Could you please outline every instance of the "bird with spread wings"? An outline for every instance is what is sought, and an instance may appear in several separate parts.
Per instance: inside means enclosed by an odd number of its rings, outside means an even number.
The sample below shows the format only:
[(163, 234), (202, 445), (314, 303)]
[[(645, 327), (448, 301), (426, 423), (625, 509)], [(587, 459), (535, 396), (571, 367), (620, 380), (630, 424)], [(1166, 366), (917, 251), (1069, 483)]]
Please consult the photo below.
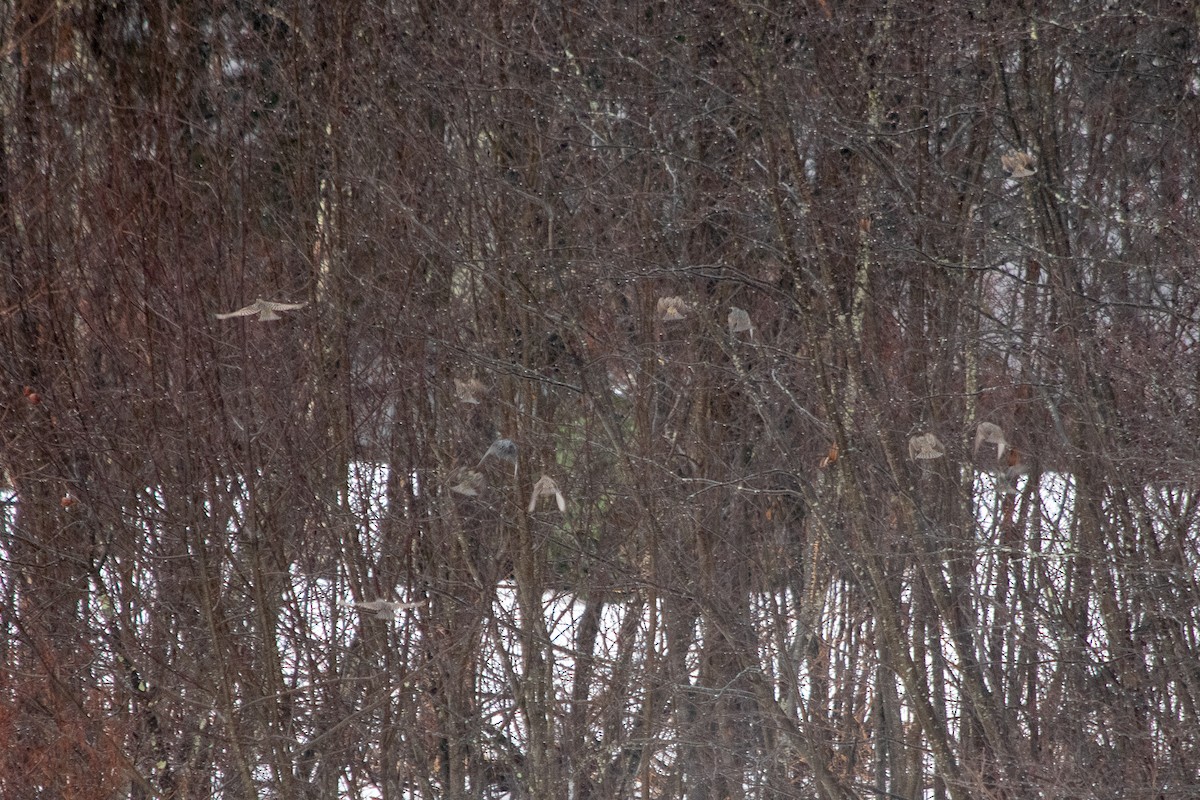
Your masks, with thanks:
[(230, 312), (214, 314), (216, 318), (222, 320), (231, 318), (252, 316), (258, 314), (260, 322), (273, 321), (281, 318), (278, 312), (286, 312), (302, 308), (308, 303), (286, 303), (270, 301), (259, 298), (252, 303), (242, 308)]

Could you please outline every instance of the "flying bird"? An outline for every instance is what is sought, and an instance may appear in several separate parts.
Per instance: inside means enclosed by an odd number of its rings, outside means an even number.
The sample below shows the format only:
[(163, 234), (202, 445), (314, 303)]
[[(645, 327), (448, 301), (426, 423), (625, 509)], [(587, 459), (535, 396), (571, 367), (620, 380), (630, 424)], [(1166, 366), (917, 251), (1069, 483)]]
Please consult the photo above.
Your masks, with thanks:
[(660, 297), (657, 302), (657, 311), (662, 320), (667, 321), (679, 321), (685, 319), (690, 310), (688, 303), (682, 297), (676, 296), (671, 296), (667, 297)]
[(499, 438), (494, 441), (477, 464), (476, 469), (480, 466), (490, 457), (496, 458), (514, 465), (514, 474), (515, 474), (518, 457), (518, 449), (516, 444), (512, 440), (505, 438)]
[(930, 433), (915, 435), (909, 439), (908, 447), (910, 459), (929, 460), (942, 457), (945, 452), (944, 446), (935, 434)]
[(530, 502), (528, 508), (528, 513), (533, 513), (537, 508), (539, 499), (543, 497), (554, 497), (558, 508), (561, 513), (565, 513), (566, 509), (565, 497), (554, 480), (546, 475), (542, 475), (534, 485)]
[(1033, 156), (1027, 152), (1014, 150), (1001, 156), (1001, 165), (1010, 177), (1017, 179), (1032, 177), (1036, 172)]
[(460, 475), (460, 480), (455, 484), (450, 487), (451, 491), (465, 496), (474, 497), (479, 496), (485, 487), (485, 480), (482, 473), (474, 470), (463, 470)]
[(743, 309), (736, 307), (731, 307), (727, 319), (728, 329), (731, 334), (742, 332), (752, 331), (752, 324), (748, 312)]
[(478, 379), (473, 377), (466, 380), (454, 379), (455, 392), (458, 399), (463, 403), (479, 405), (481, 401), (480, 397), (484, 392), (487, 387)]
[(381, 599), (357, 602), (338, 601), (338, 605), (348, 608), (357, 608), (364, 611), (374, 611), (378, 619), (394, 619), (402, 611), (418, 607), (424, 604), (425, 600), (414, 602), (395, 602)]
[(1018, 463), (1002, 471), (997, 469), (995, 473), (996, 477), (996, 486), (999, 493), (1010, 495), (1017, 495), (1020, 493), (1017, 487), (1017, 480), (1030, 472), (1029, 466), (1023, 463)]
[(1007, 446), (1006, 438), (1003, 430), (996, 424), (989, 422), (980, 422), (977, 428), (973, 452), (976, 457), (982, 444), (995, 444), (997, 448), (997, 459), (1002, 458)]
[(281, 318), (277, 312), (286, 312), (302, 308), (308, 303), (285, 303), (269, 301), (259, 298), (249, 305), (231, 312), (214, 314), (216, 318), (222, 320), (237, 317), (245, 317), (257, 314), (260, 322), (273, 321)]

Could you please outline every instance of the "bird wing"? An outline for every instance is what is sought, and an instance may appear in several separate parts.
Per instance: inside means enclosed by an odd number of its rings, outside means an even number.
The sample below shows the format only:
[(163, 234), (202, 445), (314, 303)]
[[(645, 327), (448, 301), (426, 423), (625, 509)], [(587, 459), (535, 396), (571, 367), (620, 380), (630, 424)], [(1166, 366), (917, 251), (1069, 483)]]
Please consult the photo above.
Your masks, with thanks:
[(244, 317), (259, 313), (260, 310), (257, 304), (251, 304), (234, 311), (222, 313), (216, 313), (215, 317), (222, 320), (237, 317)]
[(487, 450), (485, 457), (490, 456), (496, 457), (509, 462), (515, 463), (517, 458), (517, 448), (514, 442), (508, 439), (497, 439)]
[(553, 497), (560, 511), (565, 513), (566, 507), (566, 501), (564, 496), (555, 481), (547, 475), (543, 475), (534, 485), (528, 509), (529, 513), (533, 513), (537, 507), (540, 497)]
[(286, 303), (270, 301), (259, 299), (256, 304), (263, 310), (278, 311), (288, 311), (300, 309), (306, 306), (308, 302), (294, 303)]
[(997, 459), (1002, 457), (1007, 446), (1006, 436), (1002, 428), (993, 423), (987, 422), (980, 422), (977, 428), (973, 453), (977, 455), (980, 447), (984, 442), (997, 445)]
[(912, 436), (909, 441), (909, 448), (910, 458), (931, 460), (942, 457), (945, 453), (943, 443), (932, 433)]
[(484, 484), (483, 475), (478, 472), (468, 470), (460, 476), (461, 480), (450, 487), (450, 491), (460, 494), (473, 497), (478, 496)]

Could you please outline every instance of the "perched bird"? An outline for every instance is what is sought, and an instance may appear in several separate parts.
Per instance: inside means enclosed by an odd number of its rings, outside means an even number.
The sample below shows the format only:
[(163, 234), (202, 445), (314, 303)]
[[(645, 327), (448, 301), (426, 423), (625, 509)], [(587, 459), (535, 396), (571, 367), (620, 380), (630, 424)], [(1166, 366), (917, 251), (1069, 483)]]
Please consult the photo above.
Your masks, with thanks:
[(685, 319), (690, 310), (689, 306), (683, 298), (678, 296), (670, 296), (668, 297), (660, 297), (657, 302), (657, 312), (663, 321), (679, 321)]
[(838, 444), (834, 441), (830, 446), (825, 457), (823, 457), (819, 463), (819, 468), (825, 469), (836, 463), (839, 457), (839, 449)]
[(450, 487), (451, 491), (465, 496), (474, 497), (479, 496), (482, 492), (485, 486), (485, 480), (482, 473), (474, 470), (463, 470), (459, 477), (459, 481)]
[(216, 318), (222, 320), (232, 318), (259, 315), (259, 322), (273, 321), (281, 318), (277, 312), (285, 312), (302, 308), (308, 303), (285, 303), (269, 301), (259, 298), (249, 305), (234, 311), (215, 314)]
[(1001, 156), (1001, 165), (1010, 177), (1017, 179), (1030, 177), (1036, 174), (1033, 156), (1027, 152), (1014, 150)]
[(1016, 448), (1010, 446), (1008, 449), (1006, 476), (1010, 479), (1014, 480), (1019, 477), (1029, 474), (1031, 470), (1030, 464), (1023, 460), (1021, 452)]
[(736, 307), (731, 307), (727, 320), (728, 328), (731, 334), (742, 332), (752, 331), (752, 324), (748, 312), (743, 309)]
[(338, 605), (348, 608), (356, 608), (366, 611), (374, 611), (378, 619), (394, 619), (399, 612), (422, 606), (426, 601), (410, 602), (406, 603), (389, 601), (381, 598), (376, 600), (357, 602), (338, 601)]
[(454, 379), (455, 392), (457, 397), (461, 402), (469, 404), (480, 404), (480, 397), (486, 388), (482, 382), (475, 377), (466, 380)]
[(482, 465), (487, 458), (492, 457), (508, 462), (514, 465), (514, 469), (517, 463), (518, 453), (517, 445), (512, 440), (505, 438), (499, 438), (493, 442), (480, 460), (476, 467), (477, 468)]
[(534, 485), (530, 502), (528, 508), (528, 513), (533, 513), (536, 509), (540, 498), (553, 496), (560, 512), (566, 512), (566, 502), (563, 494), (554, 480), (546, 475), (542, 475)]
[(932, 433), (911, 436), (908, 445), (909, 454), (911, 459), (926, 460), (935, 459), (944, 456), (945, 448), (936, 435)]
[(1017, 494), (1016, 483), (1018, 479), (1031, 473), (1031, 468), (1029, 464), (1021, 459), (1020, 453), (1014, 448), (1010, 448), (1007, 460), (1007, 467), (998, 481), (1005, 493)]
[(977, 427), (973, 452), (976, 457), (982, 444), (995, 444), (997, 448), (997, 459), (1002, 458), (1007, 446), (1006, 438), (1003, 430), (996, 424), (989, 422), (981, 422)]

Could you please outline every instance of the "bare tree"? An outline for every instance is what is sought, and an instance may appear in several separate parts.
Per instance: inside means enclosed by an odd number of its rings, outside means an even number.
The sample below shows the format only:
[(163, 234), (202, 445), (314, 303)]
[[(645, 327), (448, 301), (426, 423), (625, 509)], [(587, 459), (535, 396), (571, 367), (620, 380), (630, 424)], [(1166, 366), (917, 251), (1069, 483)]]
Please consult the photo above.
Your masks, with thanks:
[(0, 10), (0, 433), (3, 437), (0, 717), (0, 794), (25, 797), (858, 798), (1194, 797), (1200, 755), (1197, 480), (1197, 156), (1200, 31), (1190, 8), (1060, 1), (1043, 8), (891, 2), (718, 7), (315, 3), (162, 5), (20, 1)]

